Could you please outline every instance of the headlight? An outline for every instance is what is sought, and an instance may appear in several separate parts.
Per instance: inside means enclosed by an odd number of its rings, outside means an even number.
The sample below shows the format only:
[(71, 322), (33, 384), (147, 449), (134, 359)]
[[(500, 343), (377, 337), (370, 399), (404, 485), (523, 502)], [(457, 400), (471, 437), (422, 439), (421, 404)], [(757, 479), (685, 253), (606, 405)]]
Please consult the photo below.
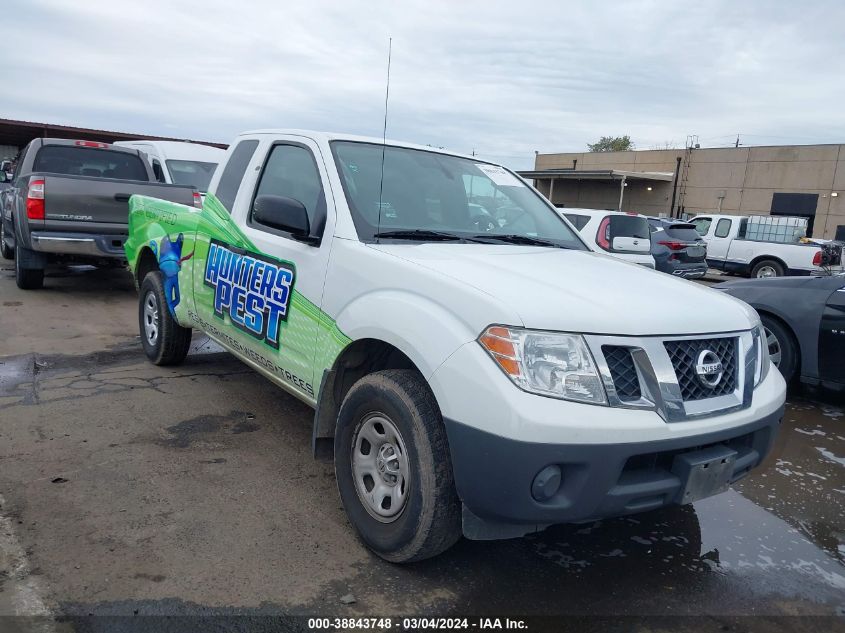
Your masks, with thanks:
[(754, 387), (758, 386), (767, 376), (771, 363), (767, 338), (765, 331), (761, 324), (755, 330), (755, 341), (757, 348), (757, 361), (755, 369), (755, 376)]
[(563, 399), (594, 404), (607, 404), (606, 396), (594, 361), (582, 337), (578, 335), (490, 325), (477, 340), (510, 379), (520, 388), (531, 393)]

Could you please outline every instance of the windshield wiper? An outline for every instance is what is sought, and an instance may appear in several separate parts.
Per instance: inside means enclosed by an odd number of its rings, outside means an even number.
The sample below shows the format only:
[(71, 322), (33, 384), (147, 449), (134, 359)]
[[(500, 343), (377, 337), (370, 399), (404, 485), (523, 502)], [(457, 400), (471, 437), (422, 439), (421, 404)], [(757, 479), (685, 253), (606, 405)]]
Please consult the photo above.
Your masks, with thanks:
[(552, 241), (519, 234), (481, 234), (472, 236), (477, 239), (484, 239), (504, 242), (513, 244), (542, 246), (560, 248), (568, 248)]
[(374, 238), (404, 239), (408, 240), (433, 241), (462, 241), (470, 238), (451, 233), (424, 229), (409, 229), (405, 230), (397, 230), (385, 231), (374, 234)]

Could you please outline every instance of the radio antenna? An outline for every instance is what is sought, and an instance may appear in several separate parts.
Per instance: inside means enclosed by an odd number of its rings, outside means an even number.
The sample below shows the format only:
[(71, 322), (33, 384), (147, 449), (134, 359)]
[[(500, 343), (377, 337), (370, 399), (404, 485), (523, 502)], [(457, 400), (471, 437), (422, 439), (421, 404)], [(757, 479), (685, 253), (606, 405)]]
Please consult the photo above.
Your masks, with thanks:
[[(380, 233), (380, 225), (382, 210), (382, 200), (384, 176), (385, 151), (386, 143), (386, 135), (388, 116), (389, 90), (392, 49), (392, 36), (389, 39), (387, 74), (384, 111), (383, 132), (383, 139), (381, 163), (381, 169), (379, 193), (378, 212), (377, 229), (376, 234)], [(377, 242), (381, 239), (376, 237)]]

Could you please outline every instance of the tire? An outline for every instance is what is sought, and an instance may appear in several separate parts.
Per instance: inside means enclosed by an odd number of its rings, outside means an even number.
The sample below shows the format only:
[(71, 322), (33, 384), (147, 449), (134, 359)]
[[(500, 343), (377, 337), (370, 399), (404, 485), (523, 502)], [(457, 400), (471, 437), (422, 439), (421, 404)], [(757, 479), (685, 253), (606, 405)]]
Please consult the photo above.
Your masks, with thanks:
[(186, 357), (190, 347), (192, 332), (191, 328), (185, 328), (178, 324), (168, 309), (161, 271), (148, 272), (141, 285), (139, 296), (139, 331), (144, 351), (150, 361), (157, 365), (163, 366), (180, 364)]
[(773, 260), (762, 260), (754, 265), (751, 271), (751, 277), (756, 278), (779, 277), (784, 276), (785, 272), (784, 266), (780, 262)]
[(799, 347), (792, 333), (781, 321), (762, 314), (761, 319), (767, 339), (770, 354), (772, 361), (781, 373), (786, 382), (790, 383), (796, 378), (799, 362)]
[(10, 247), (6, 244), (6, 235), (5, 222), (0, 215), (0, 254), (4, 259), (9, 260), (13, 259), (15, 254), (14, 249)]
[(16, 244), (15, 251), (15, 272), (16, 284), (20, 289), (29, 290), (41, 289), (43, 287), (44, 275), (44, 269), (28, 269), (22, 268), (21, 263), (23, 259), (20, 246)]
[[(353, 385), (340, 407), (334, 444), (336, 478), (343, 505), (349, 519), (366, 546), (383, 559), (396, 563), (408, 563), (436, 556), (451, 547), (461, 537), (461, 506), (455, 488), (447, 437), (438, 406), (428, 385), (416, 370), (384, 370), (367, 375)], [(369, 491), (371, 501), (364, 499)], [(389, 497), (388, 508), (383, 507)]]

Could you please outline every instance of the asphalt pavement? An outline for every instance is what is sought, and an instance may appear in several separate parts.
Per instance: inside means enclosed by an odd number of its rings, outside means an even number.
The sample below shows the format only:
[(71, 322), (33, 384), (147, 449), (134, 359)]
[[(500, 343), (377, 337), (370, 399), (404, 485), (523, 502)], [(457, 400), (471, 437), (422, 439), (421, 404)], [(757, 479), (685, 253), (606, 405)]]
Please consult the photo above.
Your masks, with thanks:
[[(726, 493), (688, 506), (583, 525), (558, 526), (527, 538), (496, 542), (462, 542), (438, 559), (398, 567), (374, 557), (357, 540), (342, 511), (331, 465), (310, 458), (312, 411), (200, 336), (186, 362), (178, 368), (159, 368), (145, 361), (137, 335), (136, 295), (128, 272), (77, 269), (48, 277), (44, 291), (18, 291), (9, 261), (0, 265), (0, 631), (10, 614), (55, 616), (232, 614), (262, 616), (285, 614), (358, 616), (427, 614), (432, 615), (705, 616), (693, 621), (717, 630), (737, 616), (773, 616), (774, 620), (741, 619), (738, 630), (828, 629), (844, 621), (803, 619), (794, 616), (845, 616), (845, 411), (837, 402), (792, 392), (774, 452), (762, 467)], [(37, 621), (46, 626), (73, 626)]]

